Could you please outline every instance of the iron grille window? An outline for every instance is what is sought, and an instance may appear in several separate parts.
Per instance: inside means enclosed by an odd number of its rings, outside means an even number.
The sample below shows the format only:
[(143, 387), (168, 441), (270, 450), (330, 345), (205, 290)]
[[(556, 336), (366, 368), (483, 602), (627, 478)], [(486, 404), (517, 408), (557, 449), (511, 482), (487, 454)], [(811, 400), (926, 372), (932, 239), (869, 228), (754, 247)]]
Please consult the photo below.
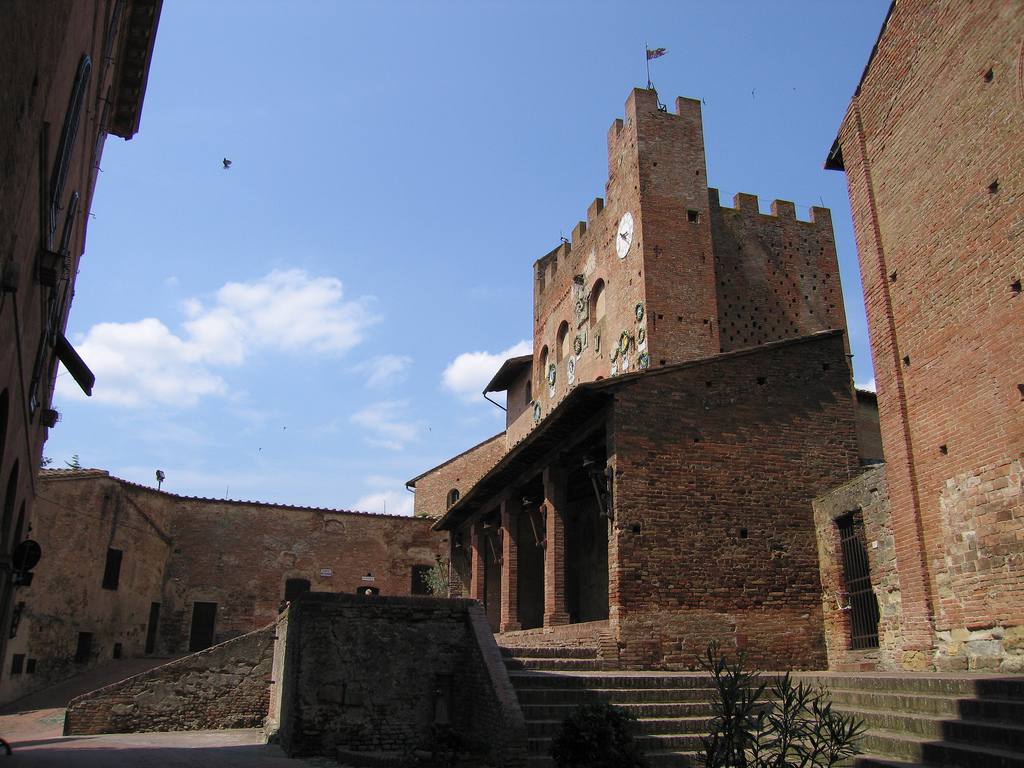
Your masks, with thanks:
[(872, 588), (863, 522), (859, 514), (849, 513), (836, 520), (840, 537), (846, 594), (845, 607), (850, 614), (851, 648), (856, 649), (873, 648), (878, 647), (878, 631), (879, 611), (876, 597)]

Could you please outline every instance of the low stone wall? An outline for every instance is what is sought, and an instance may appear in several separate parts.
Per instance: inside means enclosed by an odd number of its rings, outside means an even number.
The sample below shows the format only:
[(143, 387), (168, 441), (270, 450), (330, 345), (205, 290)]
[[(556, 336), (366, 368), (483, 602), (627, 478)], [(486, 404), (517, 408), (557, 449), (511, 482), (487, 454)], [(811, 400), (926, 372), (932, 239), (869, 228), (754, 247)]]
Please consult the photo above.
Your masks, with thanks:
[(476, 756), (475, 765), (520, 766), (525, 764), (525, 722), (482, 608), (475, 601), (404, 597), (364, 597), (340, 594), (308, 593), (291, 605), (279, 625), (275, 664), (277, 685), (268, 722), (277, 725), (280, 744), (290, 756), (352, 757), (353, 753), (398, 759), (411, 757), (418, 751), (436, 752), (444, 749), (453, 734), (462, 754)]
[(276, 624), (263, 628), (75, 698), (69, 703), (64, 730), (66, 735), (259, 727), (263, 725), (270, 703), (270, 682)]

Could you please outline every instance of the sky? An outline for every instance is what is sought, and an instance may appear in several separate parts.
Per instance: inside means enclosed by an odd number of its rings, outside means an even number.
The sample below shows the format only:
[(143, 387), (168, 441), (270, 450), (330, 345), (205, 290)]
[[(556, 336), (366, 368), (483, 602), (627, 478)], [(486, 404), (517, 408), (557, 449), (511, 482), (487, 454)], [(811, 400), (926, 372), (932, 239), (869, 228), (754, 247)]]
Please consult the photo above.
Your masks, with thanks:
[(398, 2), (177, 0), (163, 5), (139, 132), (131, 141), (107, 138), (67, 333), (98, 379), (88, 399), (61, 368), (55, 403), (62, 416), (43, 450), (57, 468), (74, 461), (137, 483), (155, 485), (155, 470), (165, 472), (164, 490), (180, 494), (401, 514), (413, 512), (405, 481), (504, 429), (504, 413), (479, 394), (503, 359), (532, 349), (532, 264), (569, 234), (607, 180), (606, 134), (632, 88), (646, 85), (644, 46), (668, 50), (650, 66), (662, 102), (679, 96), (702, 98), (708, 177), (727, 203), (737, 191), (759, 194), (763, 213), (774, 198), (794, 201), (803, 220), (812, 204), (832, 209), (857, 384), (874, 387), (845, 175), (822, 168), (890, 2), (574, 2), (553, 0)]

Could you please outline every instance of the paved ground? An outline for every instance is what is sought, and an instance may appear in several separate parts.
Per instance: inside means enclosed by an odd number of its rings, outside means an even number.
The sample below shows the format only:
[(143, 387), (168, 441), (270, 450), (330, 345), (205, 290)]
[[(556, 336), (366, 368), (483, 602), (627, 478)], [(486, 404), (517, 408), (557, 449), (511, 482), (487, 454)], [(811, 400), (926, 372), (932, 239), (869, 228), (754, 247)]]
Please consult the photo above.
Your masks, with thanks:
[(65, 707), (68, 701), (78, 695), (145, 670), (167, 660), (140, 659), (113, 664), (24, 698), (0, 709), (0, 735), (12, 744), (13, 755), (5, 758), (0, 748), (0, 768), (68, 768), (241, 768), (337, 768), (337, 762), (325, 760), (295, 760), (287, 758), (277, 746), (262, 744), (262, 733), (255, 729), (162, 733), (124, 734), (93, 736), (62, 736)]

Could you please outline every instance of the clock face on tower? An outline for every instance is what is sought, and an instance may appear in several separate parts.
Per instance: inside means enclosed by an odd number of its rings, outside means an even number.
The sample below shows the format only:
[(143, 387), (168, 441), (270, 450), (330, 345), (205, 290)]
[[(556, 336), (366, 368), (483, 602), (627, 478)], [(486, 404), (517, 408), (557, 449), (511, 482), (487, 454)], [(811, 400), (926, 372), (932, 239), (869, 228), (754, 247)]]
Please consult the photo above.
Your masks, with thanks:
[(631, 212), (626, 212), (620, 220), (615, 238), (616, 244), (616, 251), (619, 258), (624, 259), (628, 252), (632, 242), (634, 231), (634, 224)]

